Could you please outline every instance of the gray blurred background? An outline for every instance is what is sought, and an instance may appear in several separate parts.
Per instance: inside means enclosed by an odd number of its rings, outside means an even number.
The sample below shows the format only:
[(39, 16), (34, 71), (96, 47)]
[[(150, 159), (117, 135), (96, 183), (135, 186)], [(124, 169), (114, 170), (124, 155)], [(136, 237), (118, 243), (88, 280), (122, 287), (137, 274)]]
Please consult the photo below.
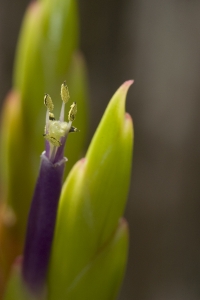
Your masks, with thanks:
[[(80, 45), (87, 61), (90, 86), (92, 116), (90, 138), (93, 133), (109, 100), (115, 91), (125, 80), (136, 79), (128, 94), (127, 111), (132, 115), (135, 126), (135, 147), (130, 194), (126, 214), (130, 227), (130, 249), (127, 270), (119, 300), (200, 300), (200, 232), (200, 140), (199, 136), (200, 110), (200, 1), (194, 0), (151, 0), (79, 0), (81, 36)], [(25, 0), (15, 1), (0, 1), (0, 96), (1, 102), (11, 86), (12, 67), (17, 38), (23, 14), (29, 1)]]

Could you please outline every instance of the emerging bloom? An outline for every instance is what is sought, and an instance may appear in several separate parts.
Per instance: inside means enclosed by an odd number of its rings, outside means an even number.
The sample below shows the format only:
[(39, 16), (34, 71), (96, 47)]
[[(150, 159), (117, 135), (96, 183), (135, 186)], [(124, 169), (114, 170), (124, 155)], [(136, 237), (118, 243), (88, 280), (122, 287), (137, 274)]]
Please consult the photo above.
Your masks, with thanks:
[(47, 94), (45, 94), (44, 103), (47, 108), (45, 130), (43, 135), (45, 139), (45, 150), (41, 156), (41, 161), (40, 170), (35, 189), (29, 214), (27, 230), (22, 267), (22, 275), (27, 287), (31, 293), (37, 295), (45, 292), (45, 281), (48, 264), (56, 219), (57, 207), (60, 195), (62, 184), (62, 180), (65, 163), (67, 160), (64, 156), (64, 149), (68, 133), (78, 131), (72, 124), (75, 118), (77, 111), (77, 106), (75, 102), (71, 105), (68, 117), (68, 122), (64, 121), (65, 104), (69, 101), (69, 93), (65, 81), (61, 86), (61, 92), (62, 106), (59, 120), (55, 120), (54, 114), (52, 113), (54, 106), (51, 97)]

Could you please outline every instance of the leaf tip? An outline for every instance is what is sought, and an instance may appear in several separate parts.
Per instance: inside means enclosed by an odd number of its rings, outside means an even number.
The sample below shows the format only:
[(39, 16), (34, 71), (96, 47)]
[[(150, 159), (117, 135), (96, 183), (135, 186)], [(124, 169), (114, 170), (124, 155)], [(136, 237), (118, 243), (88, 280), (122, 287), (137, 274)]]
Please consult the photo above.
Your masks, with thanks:
[(127, 220), (123, 217), (121, 219), (120, 217), (119, 223), (119, 227), (125, 231), (128, 231), (128, 224)]
[(134, 80), (128, 80), (124, 82), (120, 87), (116, 93), (116, 94), (120, 95), (121, 99), (123, 99), (122, 103), (124, 103), (125, 105), (126, 97), (127, 93), (130, 87), (134, 82)]
[(21, 270), (21, 268), (23, 260), (23, 256), (21, 255), (20, 255), (16, 257), (12, 266), (13, 270)]
[(127, 92), (130, 87), (134, 82), (134, 80), (128, 80), (124, 82), (121, 86), (122, 89), (126, 91), (124, 92), (127, 93)]
[(127, 87), (125, 88), (129, 88), (134, 82), (134, 80), (127, 80), (127, 82), (126, 80), (122, 86)]
[(125, 115), (125, 120), (131, 122), (132, 122), (132, 118), (130, 114), (126, 112)]

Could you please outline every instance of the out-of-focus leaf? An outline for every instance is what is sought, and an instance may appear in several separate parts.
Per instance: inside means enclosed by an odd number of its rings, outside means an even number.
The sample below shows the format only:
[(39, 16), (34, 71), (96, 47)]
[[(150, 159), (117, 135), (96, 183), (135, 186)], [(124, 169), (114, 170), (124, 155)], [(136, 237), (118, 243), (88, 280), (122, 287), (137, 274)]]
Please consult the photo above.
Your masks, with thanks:
[(31, 196), (32, 190), (33, 176), (30, 170), (30, 156), (26, 156), (27, 148), (26, 144), (23, 138), (23, 132), (21, 114), (21, 108), (19, 94), (15, 92), (11, 92), (8, 96), (4, 104), (3, 113), (1, 121), (1, 129), (0, 142), (1, 146), (0, 153), (0, 167), (1, 185), (2, 189), (1, 192), (0, 221), (0, 267), (1, 271), (0, 284), (0, 294), (2, 293), (4, 285), (9, 273), (10, 266), (13, 262), (16, 256), (23, 252), (23, 239), (25, 232), (28, 211), (30, 202), (28, 201)]
[(70, 98), (70, 104), (74, 101), (77, 103), (78, 111), (76, 118), (72, 124), (80, 130), (80, 132), (74, 133), (70, 133), (68, 137), (67, 144), (65, 148), (65, 154), (68, 160), (66, 167), (66, 173), (70, 173), (68, 172), (80, 157), (83, 152), (86, 142), (88, 127), (88, 122), (89, 118), (88, 115), (88, 109), (87, 105), (89, 96), (88, 87), (86, 66), (83, 57), (80, 52), (76, 52), (73, 57), (66, 79), (69, 88)]
[(27, 153), (29, 146), (23, 136), (23, 128), (21, 104), (19, 94), (15, 92), (11, 92), (8, 96), (5, 102), (1, 122), (1, 136), (0, 134), (1, 148), (0, 155), (1, 161), (1, 178), (3, 193), (3, 200), (6, 200), (6, 204), (13, 212), (15, 220), (12, 225), (15, 226), (15, 237), (20, 238), (24, 235), (27, 216), (24, 212), (27, 212), (29, 207), (29, 199), (32, 192), (33, 176), (30, 171), (31, 163), (31, 157)]
[[(117, 227), (118, 222), (123, 213), (129, 186), (132, 155), (132, 142), (133, 138), (132, 123), (131, 117), (125, 113), (125, 102), (127, 90), (133, 81), (128, 81), (123, 84), (114, 95), (109, 104), (87, 152), (85, 159), (78, 162), (71, 171), (64, 186), (61, 196), (52, 251), (51, 261), (49, 269), (49, 300), (59, 299), (59, 295), (68, 295), (70, 287), (72, 286), (77, 278), (93, 260), (101, 249), (105, 247), (105, 249)], [(85, 285), (85, 290), (90, 289), (90, 280)]]

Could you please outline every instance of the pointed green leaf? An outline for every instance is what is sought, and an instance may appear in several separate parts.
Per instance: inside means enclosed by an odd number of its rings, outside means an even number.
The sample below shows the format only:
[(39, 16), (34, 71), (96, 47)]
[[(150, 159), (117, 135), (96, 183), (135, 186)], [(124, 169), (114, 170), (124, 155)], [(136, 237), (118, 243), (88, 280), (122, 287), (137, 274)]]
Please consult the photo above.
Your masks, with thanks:
[[(110, 239), (117, 226), (119, 219), (123, 214), (129, 186), (132, 155), (132, 146), (133, 134), (131, 117), (125, 113), (125, 102), (127, 90), (133, 81), (128, 81), (120, 87), (111, 100), (92, 141), (85, 158), (77, 163), (71, 171), (63, 188), (58, 212), (57, 223), (52, 250), (52, 254), (49, 272), (49, 292), (52, 298), (49, 299), (56, 299), (58, 291), (57, 287), (58, 285), (61, 292), (65, 293), (77, 277), (86, 267), (100, 250)], [(86, 289), (91, 287), (89, 281)]]

